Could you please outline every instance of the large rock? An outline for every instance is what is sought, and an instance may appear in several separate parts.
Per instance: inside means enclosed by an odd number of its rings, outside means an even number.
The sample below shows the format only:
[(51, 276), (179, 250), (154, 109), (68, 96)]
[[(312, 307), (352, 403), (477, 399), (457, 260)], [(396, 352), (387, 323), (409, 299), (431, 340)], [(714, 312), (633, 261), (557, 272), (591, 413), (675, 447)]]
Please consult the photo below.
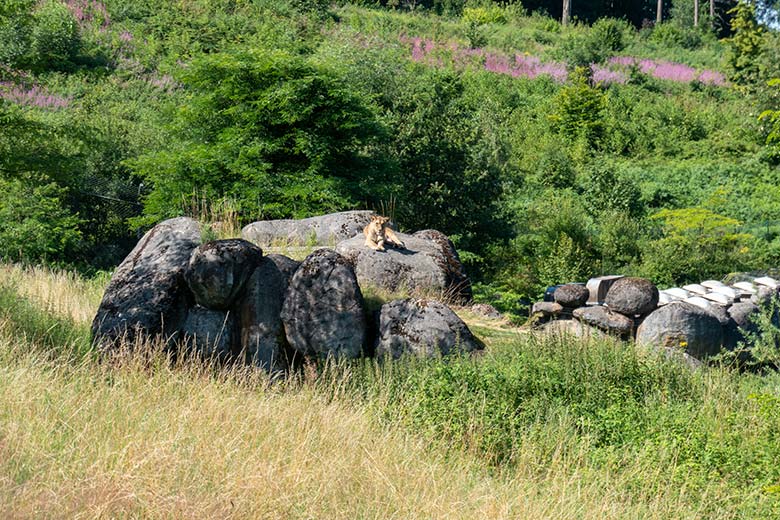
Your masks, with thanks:
[(542, 332), (547, 335), (568, 337), (569, 336), (586, 339), (597, 339), (606, 337), (605, 333), (597, 328), (581, 322), (577, 320), (570, 319), (568, 320), (560, 320), (550, 321), (542, 327)]
[(443, 233), (437, 230), (430, 229), (414, 232), (414, 237), (432, 241), (438, 246), (441, 253), (441, 257), (439, 257), (439, 265), (444, 269), (447, 274), (448, 279), (447, 284), (449, 291), (448, 295), (462, 301), (471, 301), (473, 295), (470, 280), (466, 273), (453, 242)]
[(650, 345), (659, 348), (669, 348), (683, 351), (697, 359), (702, 360), (719, 352), (723, 341), (723, 328), (717, 318), (706, 310), (685, 302), (673, 302), (656, 310), (647, 316), (637, 330), (636, 341), (640, 344)]
[(374, 211), (351, 211), (336, 213), (296, 220), (289, 219), (260, 221), (249, 224), (242, 229), (242, 237), (256, 244), (265, 246), (276, 245), (307, 245), (334, 246), (339, 242), (362, 234), (363, 228), (369, 223)]
[(210, 241), (201, 245), (193, 251), (185, 275), (188, 284), (198, 304), (204, 307), (219, 310), (225, 310), (232, 306), (243, 290), (245, 284), (262, 258), (262, 250), (248, 241), (240, 239)]
[(379, 332), (375, 350), (377, 356), (389, 356), (396, 359), (407, 354), (423, 357), (436, 357), (458, 352), (469, 352), (484, 348), (483, 344), (475, 338), (464, 322), (450, 309), (441, 302), (422, 299), (404, 299), (390, 302), (382, 306), (379, 316)]
[(93, 342), (103, 351), (117, 347), (122, 339), (132, 344), (139, 336), (149, 337), (161, 335), (167, 338), (175, 333), (185, 316), (188, 305), (189, 293), (183, 276), (192, 252), (201, 241), (199, 225), (194, 219), (180, 217), (161, 222), (144, 235), (136, 246), (115, 271), (107, 288), (92, 324)]
[(250, 363), (270, 371), (285, 369), (284, 349), (286, 341), (283, 325), (281, 319), (281, 312), (288, 285), (286, 274), (280, 269), (276, 258), (270, 256), (263, 258), (248, 281), (243, 298), (239, 302), (237, 312), (240, 325), (240, 340), (242, 351)]
[(407, 249), (389, 248), (385, 251), (376, 251), (365, 246), (363, 235), (338, 243), (336, 250), (347, 258), (354, 267), (361, 286), (365, 287), (372, 286), (390, 292), (405, 291), (417, 296), (435, 295), (461, 303), (469, 302), (472, 296), (471, 285), (452, 243), (441, 233), (428, 230), (410, 235), (398, 233), (399, 238), (405, 243)]
[(552, 295), (556, 303), (568, 308), (577, 308), (585, 305), (589, 298), (590, 292), (585, 286), (577, 284), (568, 284), (557, 287)]
[(610, 288), (605, 299), (606, 305), (612, 310), (628, 316), (641, 315), (647, 314), (655, 310), (658, 304), (659, 298), (659, 292), (657, 287), (648, 280), (641, 278), (628, 277), (617, 280)]
[(300, 266), (301, 262), (295, 260), (280, 254), (268, 254), (266, 258), (270, 259), (276, 266), (284, 278), (285, 292), (296, 270)]
[(331, 249), (320, 249), (309, 255), (301, 264), (292, 278), (283, 306), (281, 315), (287, 339), (293, 348), (303, 354), (315, 354), (340, 357), (357, 357), (361, 355), (366, 336), (366, 326), (363, 297), (351, 264), (341, 255)]
[(729, 321), (724, 328), (724, 347), (730, 350), (735, 349), (740, 342), (744, 342), (747, 335), (758, 333), (758, 326), (753, 321), (753, 319), (759, 311), (759, 307), (751, 302), (740, 302), (731, 306), (728, 310)]
[(593, 326), (610, 333), (625, 337), (630, 336), (633, 330), (633, 320), (621, 314), (614, 312), (603, 306), (590, 306), (573, 310), (573, 317), (586, 324)]
[(187, 316), (181, 327), (181, 338), (187, 348), (192, 350), (204, 357), (217, 359), (221, 361), (226, 361), (234, 357), (238, 352), (237, 332), (235, 314), (229, 311), (213, 310), (197, 305), (189, 309)]

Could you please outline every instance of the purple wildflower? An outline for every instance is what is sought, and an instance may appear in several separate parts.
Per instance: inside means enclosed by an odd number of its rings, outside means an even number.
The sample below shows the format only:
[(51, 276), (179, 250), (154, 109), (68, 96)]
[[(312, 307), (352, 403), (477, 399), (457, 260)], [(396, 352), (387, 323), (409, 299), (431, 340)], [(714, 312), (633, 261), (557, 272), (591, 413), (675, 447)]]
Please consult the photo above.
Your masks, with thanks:
[(8, 82), (2, 82), (0, 85), (0, 97), (10, 102), (18, 105), (49, 109), (58, 109), (67, 107), (70, 104), (71, 98), (50, 94), (37, 85), (33, 85), (28, 88)]

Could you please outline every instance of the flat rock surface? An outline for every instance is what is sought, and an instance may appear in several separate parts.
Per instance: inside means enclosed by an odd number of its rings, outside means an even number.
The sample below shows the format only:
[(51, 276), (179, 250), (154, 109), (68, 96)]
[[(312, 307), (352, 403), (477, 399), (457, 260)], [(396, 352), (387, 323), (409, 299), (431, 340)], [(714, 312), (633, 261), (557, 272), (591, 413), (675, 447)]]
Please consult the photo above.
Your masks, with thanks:
[(466, 325), (454, 312), (441, 302), (422, 299), (403, 299), (390, 302), (381, 307), (379, 319), (379, 332), (375, 350), (377, 356), (389, 356), (396, 359), (407, 354), (423, 357), (436, 357), (458, 352), (469, 352), (483, 348), (482, 343), (476, 339)]
[(134, 342), (139, 334), (148, 337), (160, 334), (164, 336), (173, 335), (186, 315), (190, 295), (183, 277), (192, 252), (199, 244), (201, 239), (199, 224), (191, 218), (181, 217), (161, 222), (144, 235), (133, 250), (121, 263), (112, 276), (92, 324), (93, 342), (102, 350), (109, 350), (117, 346), (123, 337), (130, 343)]
[(297, 269), (290, 283), (282, 309), (281, 316), (288, 342), (294, 349), (302, 354), (353, 358), (361, 355), (366, 338), (366, 326), (363, 297), (351, 264), (341, 255), (331, 249), (320, 249), (308, 256)]
[(242, 229), (242, 238), (261, 246), (282, 245), (312, 245), (333, 246), (339, 242), (363, 234), (363, 229), (369, 222), (374, 212), (369, 210), (361, 210), (336, 213), (295, 220), (287, 219), (259, 221), (249, 224)]
[(389, 247), (384, 251), (376, 251), (365, 246), (363, 235), (339, 243), (336, 248), (354, 267), (361, 286), (365, 287), (372, 286), (390, 292), (407, 291), (411, 294), (423, 296), (434, 295), (462, 303), (471, 300), (471, 284), (464, 271), (456, 252), (449, 242), (445, 243), (441, 237), (429, 238), (435, 235), (428, 231), (409, 235), (401, 233), (396, 233), (406, 246), (405, 250)]

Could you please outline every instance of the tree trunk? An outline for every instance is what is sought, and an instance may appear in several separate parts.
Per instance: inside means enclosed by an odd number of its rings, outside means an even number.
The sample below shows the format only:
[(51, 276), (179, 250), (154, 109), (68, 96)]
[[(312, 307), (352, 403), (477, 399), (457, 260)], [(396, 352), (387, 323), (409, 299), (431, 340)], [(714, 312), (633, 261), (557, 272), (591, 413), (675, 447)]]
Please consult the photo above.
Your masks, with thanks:
[(563, 0), (562, 24), (563, 26), (568, 25), (571, 17), (571, 0)]
[(657, 0), (656, 24), (660, 24), (662, 21), (663, 1), (664, 0)]
[(714, 26), (715, 14), (715, 10), (714, 6), (715, 4), (714, 0), (710, 0), (709, 3), (710, 25)]
[(698, 28), (699, 22), (699, 0), (694, 0), (694, 26)]

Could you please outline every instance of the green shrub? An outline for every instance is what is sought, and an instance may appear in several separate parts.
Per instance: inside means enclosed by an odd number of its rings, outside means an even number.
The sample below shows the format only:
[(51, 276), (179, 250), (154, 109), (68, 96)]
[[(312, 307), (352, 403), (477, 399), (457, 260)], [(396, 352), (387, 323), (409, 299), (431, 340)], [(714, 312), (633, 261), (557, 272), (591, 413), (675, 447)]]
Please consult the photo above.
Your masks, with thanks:
[(577, 68), (571, 80), (571, 84), (561, 89), (553, 103), (554, 111), (549, 117), (553, 127), (556, 132), (573, 141), (581, 137), (591, 146), (596, 146), (603, 136), (604, 125), (605, 95), (600, 89), (591, 86), (585, 69)]
[(484, 25), (485, 24), (501, 24), (507, 22), (503, 9), (497, 6), (492, 6), (490, 7), (467, 7), (463, 9), (462, 19), (465, 23), (470, 24)]
[(64, 4), (54, 1), (48, 1), (40, 6), (35, 13), (33, 27), (30, 39), (30, 49), (35, 63), (40, 67), (61, 70), (70, 67), (81, 46), (78, 24), (71, 12)]
[(0, 259), (15, 261), (25, 260), (30, 261), (58, 260), (66, 256), (78, 245), (81, 235), (78, 229), (80, 219), (68, 211), (62, 204), (67, 192), (53, 184), (44, 184), (40, 186), (30, 186), (19, 180), (0, 180)]
[(650, 40), (671, 47), (681, 47), (687, 49), (696, 49), (702, 45), (702, 39), (701, 32), (697, 29), (689, 27), (682, 27), (677, 22), (665, 22), (658, 24), (654, 27), (650, 36)]
[(589, 37), (594, 47), (614, 52), (621, 51), (625, 46), (625, 33), (633, 30), (627, 22), (611, 18), (602, 18), (593, 23), (591, 28)]

